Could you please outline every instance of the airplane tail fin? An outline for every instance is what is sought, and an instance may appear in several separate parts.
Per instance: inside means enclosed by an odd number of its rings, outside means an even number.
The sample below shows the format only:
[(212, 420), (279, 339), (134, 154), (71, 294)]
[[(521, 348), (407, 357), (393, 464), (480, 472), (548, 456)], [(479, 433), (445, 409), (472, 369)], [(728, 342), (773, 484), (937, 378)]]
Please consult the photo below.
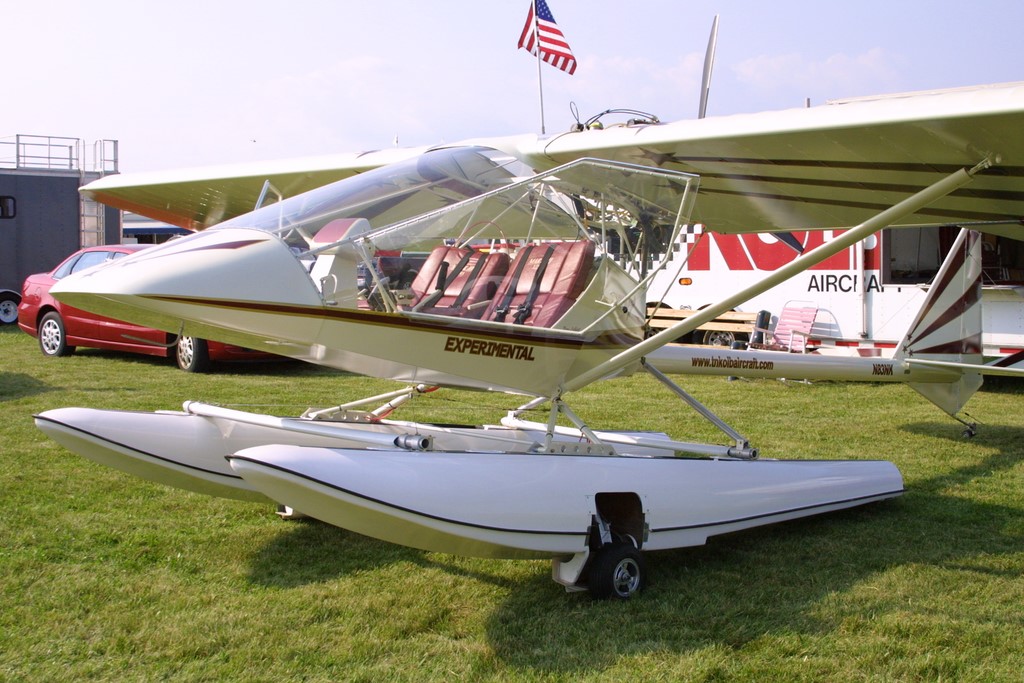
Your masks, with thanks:
[(936, 275), (922, 306), (895, 355), (896, 359), (905, 359), (908, 363), (948, 369), (959, 373), (949, 383), (910, 382), (910, 386), (930, 401), (955, 418), (967, 401), (982, 384), (983, 376), (981, 290), (981, 241), (979, 233), (962, 229)]

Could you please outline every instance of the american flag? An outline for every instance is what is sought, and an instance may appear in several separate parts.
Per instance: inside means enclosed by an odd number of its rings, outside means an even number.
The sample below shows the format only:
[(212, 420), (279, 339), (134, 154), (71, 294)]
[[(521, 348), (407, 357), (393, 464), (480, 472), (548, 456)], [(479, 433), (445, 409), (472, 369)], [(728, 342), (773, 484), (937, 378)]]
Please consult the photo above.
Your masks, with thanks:
[[(533, 54), (537, 55), (537, 45), (539, 41), (541, 59), (546, 62), (571, 75), (576, 70), (576, 60), (562, 32), (556, 24), (546, 0), (533, 0), (518, 45)], [(536, 22), (534, 12), (536, 7)]]

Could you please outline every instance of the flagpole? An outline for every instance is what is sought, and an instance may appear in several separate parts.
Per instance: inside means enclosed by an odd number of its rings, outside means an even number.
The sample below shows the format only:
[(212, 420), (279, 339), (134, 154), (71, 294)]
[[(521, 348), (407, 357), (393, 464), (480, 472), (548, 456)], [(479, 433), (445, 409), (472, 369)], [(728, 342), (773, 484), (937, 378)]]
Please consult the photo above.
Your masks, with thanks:
[(531, 0), (533, 4), (534, 37), (537, 59), (537, 69), (540, 111), (541, 135), (546, 135), (545, 124), (544, 107), (542, 81), (542, 64), (540, 40), (539, 25), (536, 4), (536, 0)]

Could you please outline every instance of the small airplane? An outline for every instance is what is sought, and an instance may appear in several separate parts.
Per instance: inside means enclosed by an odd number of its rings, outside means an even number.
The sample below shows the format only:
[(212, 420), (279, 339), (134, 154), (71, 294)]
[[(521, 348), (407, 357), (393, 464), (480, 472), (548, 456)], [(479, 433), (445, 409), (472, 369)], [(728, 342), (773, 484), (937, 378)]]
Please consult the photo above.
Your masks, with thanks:
[[(1021, 238), (1024, 212), (1024, 86), (1012, 85), (858, 101), (786, 112), (579, 130), (549, 138), (528, 136), (337, 158), (313, 168), (301, 163), (238, 179), (229, 171), (108, 177), (83, 188), (94, 199), (195, 228), (213, 227), (61, 281), (52, 293), (73, 306), (152, 327), (224, 341), (407, 384), (405, 389), (285, 419), (189, 402), (182, 411), (151, 413), (64, 408), (36, 415), (37, 426), (72, 451), (138, 476), (213, 495), (266, 501), (378, 539), (428, 550), (487, 557), (550, 558), (557, 583), (601, 597), (629, 598), (647, 580), (641, 551), (703, 544), (709, 536), (891, 498), (903, 492), (902, 476), (892, 463), (871, 460), (793, 461), (765, 459), (733, 429), (727, 445), (677, 441), (664, 434), (601, 430), (583, 422), (567, 403), (571, 393), (602, 379), (644, 369), (703, 415), (709, 412), (655, 366), (666, 344), (753, 296), (885, 227), (949, 224)], [(644, 242), (678, 243), (683, 228), (695, 222), (726, 232), (848, 227), (830, 242), (655, 336), (644, 338), (644, 285), (667, 261), (650, 262)], [(971, 309), (971, 239), (964, 234), (900, 356), (885, 366), (921, 385), (934, 381), (952, 398), (934, 400), (947, 410), (986, 367), (962, 361), (974, 333), (960, 322)], [(403, 422), (388, 417), (400, 404), (439, 385), (508, 392), (530, 398), (494, 425), (460, 426)], [(375, 255), (418, 254), (426, 257), (411, 283), (391, 283), (372, 268)], [(546, 405), (547, 421), (529, 421), (524, 414)], [(360, 266), (370, 274), (369, 284), (357, 287)]]

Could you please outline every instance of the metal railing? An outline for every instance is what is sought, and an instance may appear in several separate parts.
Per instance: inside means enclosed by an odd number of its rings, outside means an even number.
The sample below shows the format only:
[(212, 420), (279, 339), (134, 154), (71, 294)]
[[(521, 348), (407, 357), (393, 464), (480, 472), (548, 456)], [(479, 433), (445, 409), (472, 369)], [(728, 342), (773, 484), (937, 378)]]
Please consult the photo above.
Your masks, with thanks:
[(104, 174), (118, 172), (118, 142), (114, 140), (100, 140), (93, 143), (91, 149), (79, 138), (52, 136), (26, 135), (17, 135), (0, 139), (0, 169), (93, 172)]

